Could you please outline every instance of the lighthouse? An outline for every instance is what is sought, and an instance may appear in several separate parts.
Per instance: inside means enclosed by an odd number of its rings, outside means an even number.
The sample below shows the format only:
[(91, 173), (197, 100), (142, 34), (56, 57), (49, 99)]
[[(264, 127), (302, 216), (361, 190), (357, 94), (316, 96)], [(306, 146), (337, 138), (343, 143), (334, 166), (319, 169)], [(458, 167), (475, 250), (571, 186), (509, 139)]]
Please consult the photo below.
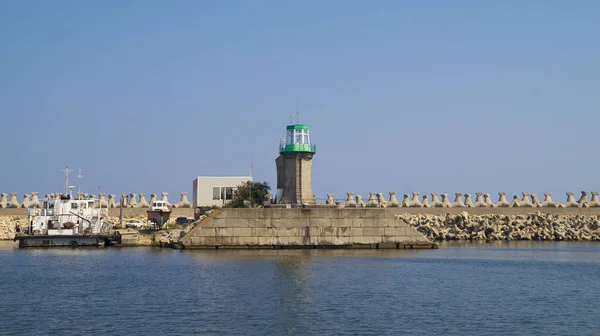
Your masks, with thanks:
[(275, 161), (277, 170), (277, 191), (275, 203), (282, 204), (315, 204), (315, 200), (311, 185), (311, 179), (312, 159), (316, 151), (316, 145), (312, 144), (308, 125), (296, 124), (288, 125), (286, 129), (286, 138), (281, 140), (279, 147), (279, 155)]

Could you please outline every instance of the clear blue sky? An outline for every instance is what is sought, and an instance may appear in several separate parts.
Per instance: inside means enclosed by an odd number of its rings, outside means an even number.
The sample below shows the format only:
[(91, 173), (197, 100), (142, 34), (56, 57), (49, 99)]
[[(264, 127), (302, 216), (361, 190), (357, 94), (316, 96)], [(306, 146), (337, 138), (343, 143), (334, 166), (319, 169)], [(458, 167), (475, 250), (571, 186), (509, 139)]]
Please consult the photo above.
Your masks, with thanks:
[(554, 200), (564, 200), (565, 191), (600, 190), (598, 138), (600, 72), (599, 1), (508, 0), (504, 1), (333, 1), (207, 1), (133, 1), (13, 1), (0, 1), (0, 103), (2, 144), (0, 192), (49, 192), (62, 190), (64, 165), (84, 170), (83, 189), (88, 192), (129, 193), (169, 191), (171, 201), (178, 201), (180, 191), (191, 191), (195, 175), (245, 175), (254, 161), (254, 178), (276, 184), (275, 160), (279, 141), (299, 100), (301, 122), (311, 126), (312, 141), (319, 147), (313, 162), (313, 190), (320, 199), (330, 192), (343, 199), (347, 190), (366, 195), (369, 191), (424, 192), (491, 192), (496, 201), (498, 190), (513, 193), (553, 191)]

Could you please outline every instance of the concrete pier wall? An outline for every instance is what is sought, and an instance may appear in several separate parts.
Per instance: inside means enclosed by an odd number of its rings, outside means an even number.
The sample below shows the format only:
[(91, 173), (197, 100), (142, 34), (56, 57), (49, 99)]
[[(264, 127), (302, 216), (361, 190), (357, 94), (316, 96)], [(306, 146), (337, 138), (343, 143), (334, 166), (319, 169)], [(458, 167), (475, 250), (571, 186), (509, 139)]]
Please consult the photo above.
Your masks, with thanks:
[(437, 245), (386, 209), (296, 208), (292, 209), (270, 208), (259, 209), (223, 209), (220, 213), (201, 222), (181, 239), (186, 248), (245, 247), (352, 247), (389, 248), (433, 248)]

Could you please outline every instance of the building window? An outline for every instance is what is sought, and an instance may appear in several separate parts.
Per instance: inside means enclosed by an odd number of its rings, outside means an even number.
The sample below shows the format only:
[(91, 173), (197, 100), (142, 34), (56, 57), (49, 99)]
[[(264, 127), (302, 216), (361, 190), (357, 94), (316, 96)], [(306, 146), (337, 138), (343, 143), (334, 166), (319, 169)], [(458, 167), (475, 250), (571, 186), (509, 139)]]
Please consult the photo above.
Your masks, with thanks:
[(296, 130), (295, 136), (296, 134), (295, 143), (296, 144), (301, 144), (302, 142), (302, 130)]
[(220, 200), (221, 198), (220, 199), (221, 194), (220, 187), (213, 187), (213, 200)]
[(225, 200), (232, 200), (233, 198), (233, 188), (231, 187), (223, 187), (222, 190), (222, 199)]

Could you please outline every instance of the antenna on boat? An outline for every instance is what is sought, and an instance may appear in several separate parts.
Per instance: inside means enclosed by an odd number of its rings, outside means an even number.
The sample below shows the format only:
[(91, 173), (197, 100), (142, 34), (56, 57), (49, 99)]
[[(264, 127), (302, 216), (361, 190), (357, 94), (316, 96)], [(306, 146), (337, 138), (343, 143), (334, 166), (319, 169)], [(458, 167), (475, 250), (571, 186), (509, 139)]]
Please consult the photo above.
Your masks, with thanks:
[(296, 122), (298, 125), (299, 121), (299, 102), (297, 99), (296, 114), (297, 120)]
[(69, 171), (68, 166), (66, 166), (65, 170), (61, 170), (61, 172), (65, 172), (65, 195), (68, 195), (70, 191), (68, 179), (68, 176), (69, 172), (72, 172), (72, 170), (70, 170)]
[(78, 191), (77, 195), (80, 195), (81, 191), (80, 190), (81, 178), (85, 177), (82, 174), (82, 170), (80, 167), (78, 170), (78, 173), (76, 177), (78, 178)]

